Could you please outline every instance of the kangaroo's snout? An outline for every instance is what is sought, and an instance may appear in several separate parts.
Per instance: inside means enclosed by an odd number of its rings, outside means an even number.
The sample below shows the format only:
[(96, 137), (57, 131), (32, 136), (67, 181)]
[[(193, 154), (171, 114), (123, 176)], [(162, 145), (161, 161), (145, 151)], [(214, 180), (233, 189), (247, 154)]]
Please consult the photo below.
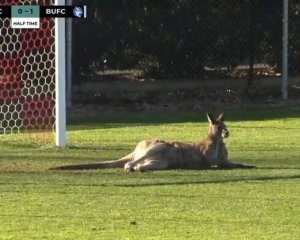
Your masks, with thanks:
[(227, 129), (223, 129), (222, 132), (222, 137), (225, 138), (229, 137), (229, 131)]

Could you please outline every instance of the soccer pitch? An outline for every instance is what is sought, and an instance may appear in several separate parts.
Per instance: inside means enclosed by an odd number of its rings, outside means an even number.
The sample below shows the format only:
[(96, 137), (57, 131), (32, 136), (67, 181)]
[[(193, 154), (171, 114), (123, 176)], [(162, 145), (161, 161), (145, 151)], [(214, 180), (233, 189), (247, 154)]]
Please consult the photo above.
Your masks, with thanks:
[(143, 173), (128, 173), (120, 169), (111, 169), (88, 171), (49, 171), (48, 168), (64, 164), (91, 162), (116, 159), (130, 152), (139, 140), (151, 138), (192, 142), (204, 139), (207, 131), (207, 122), (204, 113), (165, 113), (161, 114), (145, 113), (107, 113), (88, 118), (74, 118), (69, 121), (68, 134), (69, 148), (62, 149), (10, 142), (1, 142), (0, 171), (0, 239), (273, 239), (298, 239), (300, 234), (300, 203), (300, 112), (298, 107), (291, 108), (255, 109), (246, 110), (240, 109), (228, 110), (226, 120), (230, 135), (226, 141), (229, 151), (229, 156), (233, 161), (257, 166), (257, 169), (239, 170), (172, 170)]

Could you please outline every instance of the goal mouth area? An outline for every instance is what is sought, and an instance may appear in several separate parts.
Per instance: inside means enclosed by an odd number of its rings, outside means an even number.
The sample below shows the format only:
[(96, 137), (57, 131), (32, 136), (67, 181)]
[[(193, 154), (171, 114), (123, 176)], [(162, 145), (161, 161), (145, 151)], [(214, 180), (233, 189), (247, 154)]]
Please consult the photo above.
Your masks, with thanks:
[[(0, 43), (1, 41), (0, 52), (0, 141), (9, 143), (9, 141), (15, 142), (36, 143), (54, 143), (55, 117), (55, 108), (56, 104), (55, 99), (56, 82), (55, 45), (55, 18), (40, 18), (40, 28), (34, 29), (19, 29), (11, 27), (11, 19), (7, 18), (0, 18)], [(11, 0), (5, 0), (0, 3), (4, 6), (15, 5), (54, 5), (56, 1), (52, 0), (35, 1), (27, 0), (21, 1)]]

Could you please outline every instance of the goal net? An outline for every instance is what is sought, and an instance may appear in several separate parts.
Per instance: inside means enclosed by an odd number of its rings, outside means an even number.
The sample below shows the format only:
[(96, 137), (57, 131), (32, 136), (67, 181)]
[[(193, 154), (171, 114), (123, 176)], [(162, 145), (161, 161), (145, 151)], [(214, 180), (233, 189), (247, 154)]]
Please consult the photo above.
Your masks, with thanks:
[[(11, 28), (11, 19), (5, 18), (0, 19), (0, 141), (19, 141), (41, 142), (54, 143), (55, 107), (55, 20), (52, 18), (40, 18), (40, 29), (15, 29)], [(41, 0), (37, 1), (25, 0), (0, 0), (0, 5), (4, 6), (9, 5), (54, 5), (54, 0)]]

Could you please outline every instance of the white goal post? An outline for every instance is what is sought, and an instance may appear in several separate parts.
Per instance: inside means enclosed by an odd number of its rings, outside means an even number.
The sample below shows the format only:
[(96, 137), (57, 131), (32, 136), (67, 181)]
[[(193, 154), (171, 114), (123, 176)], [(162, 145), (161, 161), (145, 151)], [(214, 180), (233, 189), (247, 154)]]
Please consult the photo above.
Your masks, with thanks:
[[(55, 77), (56, 81), (56, 126), (56, 145), (60, 147), (66, 147), (66, 50), (65, 46), (66, 42), (65, 35), (65, 18), (55, 18), (55, 59), (56, 73)], [(65, 5), (65, 0), (55, 0), (55, 5)]]

